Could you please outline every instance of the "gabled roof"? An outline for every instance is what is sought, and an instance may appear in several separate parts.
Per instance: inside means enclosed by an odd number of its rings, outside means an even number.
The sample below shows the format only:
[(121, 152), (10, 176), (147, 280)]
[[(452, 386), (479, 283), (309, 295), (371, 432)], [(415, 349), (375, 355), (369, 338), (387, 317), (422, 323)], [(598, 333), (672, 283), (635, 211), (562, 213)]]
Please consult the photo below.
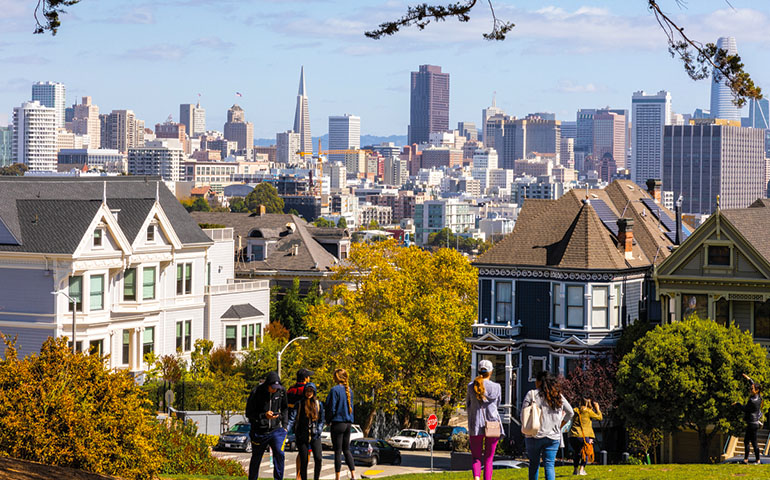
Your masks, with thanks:
[[(71, 178), (49, 177), (0, 177), (0, 219), (10, 233), (21, 245), (0, 244), (0, 251), (10, 251), (52, 253), (73, 253), (102, 202), (106, 187), (107, 206), (111, 209), (120, 209), (117, 222), (129, 240), (136, 238), (138, 231), (155, 202), (156, 192), (161, 207), (171, 223), (182, 244), (212, 244), (210, 240), (158, 177), (120, 177)], [(30, 223), (37, 218), (37, 223)]]
[(750, 208), (736, 209), (720, 210), (718, 214), (729, 222), (740, 234), (766, 261), (770, 263), (770, 241), (768, 241), (768, 232), (770, 232), (770, 209), (766, 208), (748, 207)]
[[(642, 202), (651, 198), (647, 192), (629, 180), (618, 180), (601, 190), (571, 190), (557, 200), (525, 200), (513, 231), (474, 262), (477, 265), (512, 265), (576, 269), (614, 270), (642, 267), (658, 263), (670, 254), (672, 243), (647, 205)], [(634, 219), (633, 231), (634, 241), (631, 259), (627, 259), (617, 246), (616, 225), (615, 220), (622, 217)], [(597, 210), (601, 205), (603, 214), (612, 218), (604, 222)], [(657, 206), (665, 215), (674, 216), (662, 206)]]
[(224, 319), (237, 319), (250, 318), (264, 315), (263, 313), (251, 304), (239, 304), (237, 305), (233, 305), (219, 318)]

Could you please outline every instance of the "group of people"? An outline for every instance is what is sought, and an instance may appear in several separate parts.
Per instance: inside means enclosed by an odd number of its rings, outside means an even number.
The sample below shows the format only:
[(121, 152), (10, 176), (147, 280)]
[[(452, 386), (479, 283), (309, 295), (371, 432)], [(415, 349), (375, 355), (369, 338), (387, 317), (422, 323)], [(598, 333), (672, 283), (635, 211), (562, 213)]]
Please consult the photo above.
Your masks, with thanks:
[(271, 448), (274, 468), (273, 476), (275, 480), (283, 480), (285, 458), (284, 449), (288, 432), (293, 430), (298, 451), (297, 462), (297, 480), (307, 480), (307, 470), (311, 451), (314, 459), (314, 480), (319, 480), (322, 467), (322, 455), (321, 434), (325, 425), (329, 424), (334, 454), (335, 478), (339, 480), (343, 459), (349, 470), (351, 480), (356, 478), (353, 458), (349, 448), (351, 429), (353, 422), (353, 392), (349, 385), (347, 370), (335, 369), (333, 376), (336, 384), (329, 392), (324, 403), (317, 399), (317, 386), (310, 381), (314, 372), (301, 368), (297, 373), (297, 383), (285, 391), (277, 372), (270, 372), (262, 383), (253, 388), (247, 401), (245, 414), (250, 423), (250, 436), (252, 444), (252, 455), (249, 466), (248, 480), (257, 480), (262, 457), (267, 449)]
[[(535, 387), (526, 394), (521, 406), (522, 426), (527, 422), (526, 415), (534, 410), (539, 413), (537, 430), (524, 435), (529, 465), (529, 480), (538, 480), (541, 457), (544, 465), (546, 480), (555, 480), (555, 461), (558, 450), (562, 444), (565, 427), (571, 422), (570, 442), (573, 452), (573, 475), (586, 475), (585, 465), (593, 460), (593, 447), (595, 436), (592, 426), (594, 420), (602, 421), (602, 413), (597, 402), (587, 398), (582, 399), (580, 405), (574, 410), (561, 392), (556, 378), (544, 370), (537, 375)], [(501, 399), (501, 386), (490, 379), (493, 369), (492, 363), (486, 360), (479, 362), (478, 375), (468, 387), (466, 402), (468, 416), (470, 448), (473, 460), (472, 469), (474, 480), (480, 480), (482, 465), (484, 470), (484, 480), (491, 480), (495, 450), (502, 432), (498, 409)], [(760, 463), (760, 454), (757, 445), (757, 430), (762, 427), (762, 406), (761, 387), (748, 376), (742, 375), (750, 383), (750, 396), (745, 405), (735, 404), (744, 414), (746, 425), (744, 463), (748, 463), (750, 447), (754, 447), (756, 462)]]

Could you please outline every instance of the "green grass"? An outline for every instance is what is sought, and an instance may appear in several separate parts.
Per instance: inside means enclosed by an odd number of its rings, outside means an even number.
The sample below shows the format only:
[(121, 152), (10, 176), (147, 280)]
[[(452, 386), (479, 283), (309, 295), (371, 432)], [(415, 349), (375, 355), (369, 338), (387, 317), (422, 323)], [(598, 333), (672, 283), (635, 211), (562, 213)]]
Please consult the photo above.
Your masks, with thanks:
[[(588, 475), (584, 477), (572, 477), (572, 467), (556, 467), (556, 475), (558, 479), (568, 479), (603, 480), (607, 479), (630, 480), (707, 480), (740, 479), (752, 480), (759, 479), (770, 479), (770, 465), (656, 465), (648, 466), (615, 465), (611, 466), (591, 466), (587, 468)], [(429, 474), (410, 474), (387, 477), (393, 480), (468, 480), (471, 476), (469, 471)], [(494, 473), (493, 480), (527, 480), (527, 470), (499, 470)], [(160, 479), (187, 480), (242, 480), (247, 478), (245, 477), (169, 475)], [(541, 467), (539, 479), (544, 480), (544, 473)], [(347, 478), (344, 474), (342, 478)]]

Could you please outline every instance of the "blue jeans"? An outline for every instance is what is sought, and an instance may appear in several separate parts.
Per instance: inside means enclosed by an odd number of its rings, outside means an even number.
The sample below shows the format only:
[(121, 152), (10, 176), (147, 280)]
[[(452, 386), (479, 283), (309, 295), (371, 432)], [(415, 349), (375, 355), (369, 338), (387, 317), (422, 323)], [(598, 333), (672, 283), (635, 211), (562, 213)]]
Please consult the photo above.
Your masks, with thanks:
[(265, 434), (251, 434), (252, 448), (252, 456), (250, 461), (248, 479), (251, 480), (257, 480), (259, 471), (259, 467), (264, 453), (268, 447), (272, 450), (273, 458), (274, 472), (273, 476), (275, 480), (283, 480), (284, 462), (285, 458), (283, 449), (285, 440), (288, 432), (280, 427)]
[(548, 438), (532, 438), (526, 437), (525, 442), (529, 463), (529, 480), (538, 480), (540, 462), (541, 456), (544, 461), (546, 480), (555, 480), (555, 459), (561, 441)]

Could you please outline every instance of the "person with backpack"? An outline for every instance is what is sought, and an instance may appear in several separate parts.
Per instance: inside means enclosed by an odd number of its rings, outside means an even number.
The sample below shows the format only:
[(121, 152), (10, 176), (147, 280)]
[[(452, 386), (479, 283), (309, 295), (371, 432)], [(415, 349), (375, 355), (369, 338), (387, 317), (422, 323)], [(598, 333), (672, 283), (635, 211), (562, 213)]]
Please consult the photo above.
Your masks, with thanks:
[(536, 388), (529, 391), (522, 402), (521, 416), (522, 432), (525, 436), (525, 442), (529, 463), (529, 480), (538, 480), (540, 461), (543, 458), (546, 480), (555, 480), (555, 459), (560, 444), (561, 428), (571, 420), (574, 413), (572, 408), (562, 394), (555, 378), (546, 371), (542, 371), (537, 374), (536, 381)]
[(501, 400), (501, 385), (490, 380), (494, 365), (488, 360), (481, 360), (478, 367), (478, 376), (467, 386), (466, 405), (468, 420), (468, 429), (469, 441), (472, 457), (472, 473), (475, 480), (480, 480), (482, 465), (484, 470), (484, 480), (491, 480), (493, 471), (493, 462), (495, 450), (502, 433), (501, 422), (498, 410)]
[(761, 394), (761, 386), (753, 381), (745, 372), (742, 376), (749, 382), (750, 396), (745, 405), (734, 403), (744, 414), (744, 420), (746, 423), (744, 442), (744, 458), (743, 463), (748, 464), (751, 447), (753, 446), (756, 459), (756, 464), (760, 464), (760, 451), (758, 446), (757, 433), (762, 426), (762, 410), (763, 400)]
[(598, 403), (587, 398), (583, 398), (579, 407), (576, 409), (570, 432), (570, 442), (573, 452), (573, 464), (574, 466), (573, 475), (586, 475), (585, 466), (589, 463), (594, 461), (594, 451), (593, 447), (595, 440), (595, 435), (592, 426), (592, 421), (595, 420), (601, 421), (603, 417)]
[(296, 403), (292, 417), (289, 423), (289, 430), (294, 429), (298, 454), (299, 467), (298, 474), (302, 480), (307, 480), (307, 471), (309, 460), (309, 452), (312, 451), (314, 462), (314, 480), (319, 480), (322, 467), (322, 452), (321, 435), (324, 424), (324, 410), (323, 405), (316, 397), (317, 390), (314, 383), (306, 383), (303, 387), (303, 398)]
[[(303, 393), (303, 389), (310, 380), (314, 373), (306, 368), (301, 368), (297, 371), (296, 378), (296, 383), (287, 390), (287, 398), (289, 410), (289, 419), (290, 425), (292, 424), (296, 410), (296, 405), (304, 398)], [(301, 465), (299, 456), (296, 457), (296, 480), (300, 480), (300, 471)], [(288, 431), (291, 432), (291, 426)]]
[(257, 480), (262, 457), (267, 448), (272, 449), (274, 469), (273, 476), (275, 480), (283, 480), (284, 462), (285, 458), (283, 448), (287, 434), (288, 420), (288, 404), (284, 390), (277, 372), (268, 373), (264, 382), (254, 387), (248, 397), (245, 414), (250, 423), (250, 437), (252, 444), (252, 455), (249, 465), (248, 480)]
[(350, 451), (350, 443), (351, 427), (354, 421), (353, 410), (353, 393), (348, 382), (348, 374), (346, 370), (339, 368), (334, 371), (333, 377), (336, 383), (327, 396), (324, 408), (326, 416), (326, 421), (330, 426), (330, 431), (334, 452), (335, 480), (340, 480), (343, 455), (350, 472), (350, 480), (355, 480), (355, 466), (353, 457)]

